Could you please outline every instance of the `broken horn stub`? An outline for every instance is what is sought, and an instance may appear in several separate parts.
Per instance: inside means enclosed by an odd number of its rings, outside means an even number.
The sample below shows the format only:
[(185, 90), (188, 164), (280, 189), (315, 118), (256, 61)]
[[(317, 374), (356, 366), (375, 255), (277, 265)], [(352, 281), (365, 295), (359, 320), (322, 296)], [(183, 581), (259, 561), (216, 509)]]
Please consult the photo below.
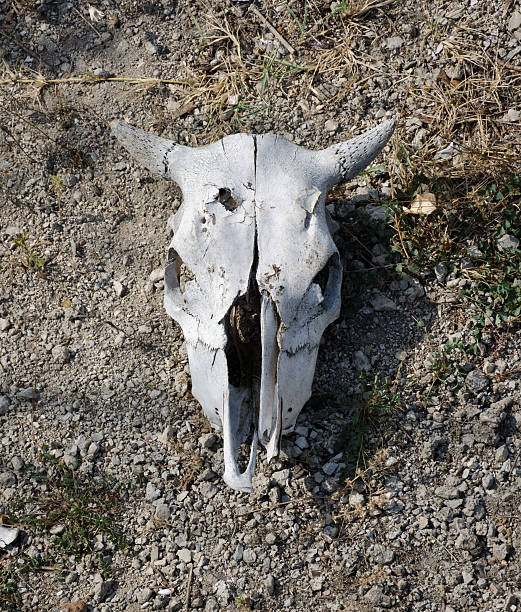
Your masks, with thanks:
[[(258, 446), (265, 446), (268, 461), (278, 454), (281, 435), (292, 432), (298, 416), (310, 396), (320, 341), (326, 327), (339, 316), (342, 279), (341, 259), (331, 234), (326, 213), (326, 192), (331, 186), (360, 172), (381, 152), (393, 132), (395, 121), (390, 120), (353, 139), (321, 151), (310, 151), (276, 135), (233, 134), (204, 147), (189, 148), (117, 121), (111, 126), (115, 136), (140, 164), (156, 174), (177, 182), (183, 193), (183, 201), (172, 222), (173, 233), (165, 275), (165, 309), (180, 324), (185, 338), (192, 379), (192, 395), (199, 401), (211, 425), (223, 434), (224, 480), (233, 490), (251, 492)], [(249, 452), (241, 455), (240, 445), (248, 446)]]
[(329, 147), (321, 152), (325, 160), (330, 172), (331, 185), (351, 179), (368, 166), (381, 152), (393, 134), (398, 119), (394, 118), (382, 122), (373, 128), (350, 140)]

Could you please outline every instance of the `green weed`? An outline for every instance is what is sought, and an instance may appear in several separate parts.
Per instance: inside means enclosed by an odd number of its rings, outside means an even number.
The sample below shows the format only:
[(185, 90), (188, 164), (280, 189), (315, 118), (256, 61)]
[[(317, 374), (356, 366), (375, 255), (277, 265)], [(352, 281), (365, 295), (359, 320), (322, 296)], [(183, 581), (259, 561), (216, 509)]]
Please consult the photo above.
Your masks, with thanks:
[(365, 470), (368, 463), (366, 455), (365, 438), (368, 432), (384, 426), (388, 418), (400, 405), (400, 395), (390, 383), (388, 379), (382, 378), (377, 374), (369, 381), (362, 379), (362, 391), (354, 396), (347, 397), (340, 394), (338, 401), (345, 406), (351, 404), (355, 409), (353, 419), (341, 432), (335, 444), (335, 451), (344, 453), (346, 467), (344, 476), (348, 478), (355, 478), (360, 470)]
[(14, 245), (21, 253), (21, 264), (26, 268), (33, 272), (40, 272), (43, 268), (46, 262), (45, 258), (36, 248), (36, 246), (30, 246), (27, 241), (29, 232), (25, 231), (24, 232), (15, 236), (14, 241)]
[(26, 555), (23, 548), (16, 559), (0, 558), (0, 601), (14, 609), (19, 609), (20, 600), (17, 587), (18, 582), (27, 581), (26, 574), (43, 569), (53, 569), (59, 573), (68, 571), (70, 556), (78, 559), (90, 554), (95, 569), (103, 574), (110, 573), (110, 557), (116, 551), (125, 549), (129, 544), (115, 520), (120, 499), (119, 490), (115, 483), (105, 479), (94, 479), (88, 476), (81, 476), (60, 462), (43, 446), (38, 465), (26, 465), (23, 476), (35, 482), (46, 491), (30, 498), (20, 498), (11, 503), (2, 519), (4, 525), (17, 526), (25, 533), (44, 541), (39, 554), (32, 558)]

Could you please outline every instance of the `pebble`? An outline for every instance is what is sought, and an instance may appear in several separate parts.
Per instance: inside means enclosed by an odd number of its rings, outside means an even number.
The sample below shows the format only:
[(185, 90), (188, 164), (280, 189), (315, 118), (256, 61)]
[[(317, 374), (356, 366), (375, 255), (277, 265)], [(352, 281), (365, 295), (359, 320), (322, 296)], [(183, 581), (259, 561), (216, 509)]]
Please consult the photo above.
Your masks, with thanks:
[(521, 12), (518, 10), (514, 10), (509, 18), (507, 26), (510, 31), (515, 30), (521, 27)]
[(404, 39), (398, 36), (392, 36), (394, 37), (389, 37), (385, 39), (386, 46), (390, 49), (393, 50), (399, 49), (404, 45), (405, 41)]
[(113, 283), (113, 287), (116, 295), (119, 299), (120, 298), (124, 295), (126, 291), (126, 287), (119, 281), (115, 280)]
[(4, 395), (0, 395), (0, 416), (6, 415), (10, 405), (10, 403), (8, 397)]
[(217, 443), (219, 438), (218, 438), (217, 434), (211, 432), (209, 433), (203, 434), (199, 439), (199, 443), (202, 448), (206, 449), (210, 449)]
[(353, 354), (353, 365), (357, 371), (363, 371), (367, 372), (370, 371), (371, 367), (370, 361), (364, 352), (359, 350)]
[(179, 559), (185, 563), (191, 563), (192, 559), (192, 553), (189, 549), (185, 548), (182, 549), (176, 552)]
[(61, 364), (65, 364), (70, 362), (71, 355), (69, 349), (65, 346), (61, 346), (60, 345), (53, 347), (51, 353), (54, 361)]
[(338, 121), (331, 119), (330, 119), (325, 122), (324, 126), (325, 130), (329, 132), (329, 133), (333, 133), (337, 131), (339, 125)]
[(11, 327), (11, 322), (6, 318), (0, 318), (0, 331), (3, 332), (8, 331)]
[(244, 562), (250, 565), (253, 565), (257, 560), (257, 555), (254, 550), (250, 549), (245, 549), (242, 555), (242, 558)]
[(40, 398), (40, 392), (32, 386), (28, 387), (17, 393), (17, 398), (24, 400), (30, 401), (34, 399), (37, 402)]
[(152, 482), (148, 482), (146, 486), (145, 498), (149, 503), (153, 502), (158, 499), (161, 495), (160, 491)]
[(152, 283), (156, 283), (164, 279), (164, 274), (165, 270), (163, 266), (162, 266), (155, 269), (150, 273), (149, 277), (149, 281)]
[(392, 300), (379, 292), (375, 292), (373, 296), (370, 300), (371, 305), (377, 313), (378, 312), (393, 311), (397, 309), (396, 303)]
[(504, 251), (512, 249), (513, 250), (517, 249), (519, 245), (519, 240), (515, 237), (509, 234), (505, 234), (496, 241), (497, 246), (500, 251)]
[(158, 519), (163, 520), (168, 520), (170, 517), (170, 509), (168, 505), (164, 503), (160, 503), (156, 505), (155, 515)]
[(114, 586), (114, 582), (111, 580), (103, 580), (95, 585), (93, 594), (93, 598), (96, 603), (102, 603), (106, 598)]
[(466, 383), (469, 388), (473, 391), (477, 393), (487, 388), (489, 384), (489, 379), (486, 375), (482, 370), (471, 370), (466, 377)]
[(269, 574), (265, 579), (264, 583), (267, 591), (268, 595), (273, 596), (275, 592), (275, 580), (273, 575)]

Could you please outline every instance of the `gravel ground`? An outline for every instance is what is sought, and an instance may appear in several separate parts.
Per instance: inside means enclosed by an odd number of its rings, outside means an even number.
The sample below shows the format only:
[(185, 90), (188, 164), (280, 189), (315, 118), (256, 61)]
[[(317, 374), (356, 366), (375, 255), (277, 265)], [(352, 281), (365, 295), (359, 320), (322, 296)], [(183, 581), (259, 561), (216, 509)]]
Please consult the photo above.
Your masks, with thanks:
[[(167, 220), (180, 204), (180, 190), (137, 167), (111, 137), (108, 123), (116, 117), (190, 145), (202, 145), (232, 131), (275, 132), (309, 148), (329, 146), (403, 110), (401, 136), (419, 147), (431, 140), (432, 91), (440, 79), (459, 80), (474, 75), (476, 49), (520, 70), (521, 11), (517, 1), (258, 3), (256, 13), (247, 2), (101, 2), (93, 6), (105, 14), (91, 21), (86, 3), (0, 2), (0, 32), (5, 80), (1, 83), (0, 152), (0, 515), (19, 517), (18, 539), (0, 551), (0, 571), (13, 572), (0, 585), (0, 603), (5, 609), (54, 610), (81, 600), (93, 610), (398, 610), (520, 610), (521, 604), (519, 521), (520, 504), (521, 346), (519, 334), (484, 334), (474, 355), (461, 348), (473, 338), (472, 316), (457, 294), (467, 281), (454, 269), (420, 273), (417, 280), (389, 276), (376, 285), (352, 243), (354, 232), (377, 263), (387, 262), (388, 242), (366, 228), (381, 228), (393, 184), (384, 169), (353, 181), (332, 194), (329, 208), (343, 228), (337, 238), (346, 269), (342, 317), (327, 330), (318, 362), (313, 398), (300, 415), (295, 432), (283, 440), (281, 456), (268, 466), (260, 452), (252, 495), (235, 493), (224, 485), (222, 440), (211, 431), (190, 391), (190, 375), (182, 333), (162, 309), (162, 268), (169, 239)], [(93, 518), (84, 545), (78, 528), (69, 542), (62, 536), (80, 516)], [(430, 144), (451, 162), (455, 144), (438, 137)], [(365, 438), (356, 478), (350, 471), (360, 457), (351, 455), (358, 433)], [(519, 94), (516, 106), (504, 109), (504, 122), (519, 122)], [(356, 419), (356, 407), (370, 404), (367, 426)], [(350, 19), (339, 14), (348, 5), (361, 9)], [(81, 82), (43, 82), (90, 74)], [(392, 161), (392, 147), (386, 147), (382, 161)], [(139, 83), (107, 78), (140, 77)], [(405, 97), (411, 87), (426, 94)], [(275, 34), (257, 14), (274, 24)], [(477, 96), (487, 105), (487, 90)]]

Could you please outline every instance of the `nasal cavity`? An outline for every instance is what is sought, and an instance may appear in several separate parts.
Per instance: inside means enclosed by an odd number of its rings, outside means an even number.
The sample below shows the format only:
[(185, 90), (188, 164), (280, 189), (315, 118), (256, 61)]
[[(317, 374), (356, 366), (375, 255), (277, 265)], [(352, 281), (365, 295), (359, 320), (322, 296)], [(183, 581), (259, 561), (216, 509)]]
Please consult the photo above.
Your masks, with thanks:
[(239, 203), (232, 193), (230, 189), (224, 187), (219, 189), (217, 199), (225, 208), (226, 210), (234, 212), (239, 206)]

